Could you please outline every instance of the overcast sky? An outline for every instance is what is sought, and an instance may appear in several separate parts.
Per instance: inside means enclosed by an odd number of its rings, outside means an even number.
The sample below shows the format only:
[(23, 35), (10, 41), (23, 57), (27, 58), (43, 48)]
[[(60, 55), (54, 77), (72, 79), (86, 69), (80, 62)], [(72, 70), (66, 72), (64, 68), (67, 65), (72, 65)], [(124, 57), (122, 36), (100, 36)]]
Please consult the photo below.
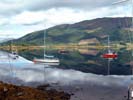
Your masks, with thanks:
[[(127, 0), (127, 2), (116, 4), (114, 4), (120, 1), (120, 0), (73, 0), (0, 0), (0, 39), (6, 37), (12, 37), (16, 38), (22, 36), (26, 34), (34, 31), (43, 29), (54, 26), (60, 24), (70, 24), (81, 21), (86, 20), (88, 20), (96, 18), (107, 17), (120, 17), (131, 16), (131, 0)], [(125, 0), (121, 0), (123, 1)]]

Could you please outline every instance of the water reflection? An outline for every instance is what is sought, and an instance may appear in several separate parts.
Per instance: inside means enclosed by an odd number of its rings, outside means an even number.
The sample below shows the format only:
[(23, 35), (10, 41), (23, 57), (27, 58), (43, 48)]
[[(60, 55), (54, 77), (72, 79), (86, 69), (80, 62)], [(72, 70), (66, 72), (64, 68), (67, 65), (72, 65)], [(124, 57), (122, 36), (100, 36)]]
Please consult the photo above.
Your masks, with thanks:
[(78, 50), (80, 54), (89, 55), (96, 56), (99, 52), (99, 50), (93, 49), (78, 49)]
[[(2, 58), (1, 59), (4, 57), (4, 59), (0, 61), (0, 80), (6, 82), (11, 82), (11, 83), (28, 85), (32, 86), (41, 84), (48, 83), (53, 87), (57, 89), (62, 90), (69, 93), (73, 93), (75, 95), (72, 95), (71, 100), (88, 100), (91, 96), (92, 100), (100, 100), (101, 97), (103, 97), (107, 100), (111, 100), (110, 96), (112, 96), (117, 99), (113, 99), (115, 100), (122, 100), (125, 94), (126, 96), (127, 94), (127, 87), (131, 84), (133, 83), (132, 76), (133, 75), (126, 75), (128, 76), (122, 75), (98, 75), (92, 73), (104, 74), (103, 73), (105, 70), (105, 74), (107, 74), (107, 60), (104, 59), (99, 56), (103, 53), (102, 52), (98, 50), (96, 54), (95, 55), (91, 53), (83, 53), (76, 50), (77, 51), (70, 51), (69, 53), (65, 53), (61, 54), (54, 50), (55, 51), (48, 51), (49, 53), (54, 54), (60, 58), (61, 62), (61, 64), (57, 66), (46, 65), (42, 64), (35, 64), (32, 62), (28, 60), (30, 56), (26, 59), (20, 56), (18, 60), (12, 60), (9, 64), (9, 58), (5, 55), (5, 53), (0, 52)], [(112, 68), (113, 68), (112, 64), (116, 65), (122, 61), (121, 66), (120, 67), (124, 72), (126, 71), (123, 66), (127, 66), (128, 71), (130, 69), (129, 62), (128, 57), (124, 63), (122, 59), (117, 59), (113, 61), (109, 62), (111, 63), (111, 74), (113, 73)], [(35, 57), (36, 51), (26, 51), (20, 53), (24, 55), (22, 56), (28, 55), (28, 54), (33, 56), (31, 57)], [(116, 70), (116, 66), (113, 70), (117, 73), (121, 71), (120, 70)], [(124, 53), (129, 53), (128, 51), (126, 52), (124, 50)], [(96, 94), (97, 95), (92, 95), (92, 94)], [(123, 57), (122, 55), (119, 57)], [(105, 96), (106, 93), (106, 98)]]
[[(132, 72), (132, 62), (131, 64), (133, 57), (131, 55), (131, 51), (124, 48), (117, 51), (118, 53), (118, 58), (113, 60), (109, 61), (108, 60), (101, 57), (101, 56), (105, 51), (106, 50), (92, 49), (79, 49), (75, 48), (77, 49), (68, 49), (70, 50), (66, 53), (60, 53), (59, 50), (47, 50), (48, 54), (54, 55), (60, 59), (60, 65), (56, 66), (57, 68), (64, 69), (72, 69), (80, 71), (87, 73), (101, 74), (104, 75), (110, 74), (113, 75), (130, 75)], [(32, 51), (22, 51), (21, 50), (20, 55), (30, 60), (32, 60), (34, 57), (43, 58), (43, 50), (38, 51), (34, 50), (30, 50)]]

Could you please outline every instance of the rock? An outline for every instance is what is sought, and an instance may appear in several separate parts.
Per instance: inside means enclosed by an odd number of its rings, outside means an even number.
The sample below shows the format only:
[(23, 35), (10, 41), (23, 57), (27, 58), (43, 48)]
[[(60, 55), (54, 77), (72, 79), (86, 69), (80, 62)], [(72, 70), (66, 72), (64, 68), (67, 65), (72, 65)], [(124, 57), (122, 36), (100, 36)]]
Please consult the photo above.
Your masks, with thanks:
[(48, 90), (45, 88), (50, 85), (48, 85), (40, 86), (40, 87), (36, 89), (36, 88), (29, 87), (25, 86), (18, 86), (11, 84), (4, 83), (0, 82), (0, 100), (70, 100), (70, 95), (66, 93), (62, 92), (58, 92), (57, 90), (54, 89)]
[(5, 92), (7, 92), (8, 90), (5, 86), (3, 90)]
[(17, 96), (21, 96), (25, 93), (22, 92), (19, 92), (18, 91)]

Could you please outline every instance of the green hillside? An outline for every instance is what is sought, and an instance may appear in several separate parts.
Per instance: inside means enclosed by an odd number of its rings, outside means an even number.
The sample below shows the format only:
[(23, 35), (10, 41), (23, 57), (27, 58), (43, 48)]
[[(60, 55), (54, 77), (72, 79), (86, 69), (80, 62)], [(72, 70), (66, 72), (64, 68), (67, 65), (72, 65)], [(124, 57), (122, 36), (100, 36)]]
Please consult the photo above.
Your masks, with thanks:
[[(48, 28), (46, 31), (46, 40), (47, 44), (56, 44), (73, 43), (78, 43), (82, 40), (83, 42), (85, 40), (90, 41), (87, 39), (94, 39), (102, 43), (106, 41), (104, 40), (107, 40), (107, 35), (110, 35), (111, 41), (115, 42), (116, 41), (128, 41), (129, 39), (128, 35), (129, 31), (129, 27), (131, 26), (131, 18), (127, 17), (123, 18), (101, 18), (90, 20), (86, 20), (78, 23), (72, 24), (68, 24), (58, 25), (54, 27)], [(40, 30), (29, 34), (16, 40), (14, 40), (14, 43), (17, 44), (29, 44), (38, 45), (42, 45), (43, 43), (44, 30)]]

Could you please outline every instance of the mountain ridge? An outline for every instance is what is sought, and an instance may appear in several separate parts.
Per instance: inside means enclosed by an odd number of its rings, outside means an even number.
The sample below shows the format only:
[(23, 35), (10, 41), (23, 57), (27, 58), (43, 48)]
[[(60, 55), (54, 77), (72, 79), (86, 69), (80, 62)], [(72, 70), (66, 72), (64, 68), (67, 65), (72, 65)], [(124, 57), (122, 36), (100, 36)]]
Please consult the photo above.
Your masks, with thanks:
[[(128, 38), (124, 36), (126, 36), (125, 32), (126, 33), (130, 30), (124, 30), (130, 28), (131, 24), (131, 17), (119, 17), (115, 18), (108, 17), (103, 18), (99, 18), (91, 20), (86, 20), (72, 24), (65, 24), (57, 25), (53, 27), (51, 27), (45, 30), (46, 32), (46, 43), (49, 44), (61, 44), (74, 43), (78, 43), (83, 40), (96, 38), (96, 39), (102, 43), (105, 42), (107, 35), (110, 35), (111, 40), (114, 41), (122, 41), (124, 37), (127, 42)], [(43, 45), (44, 34), (44, 30), (40, 30), (28, 34), (18, 39), (14, 40), (14, 43), (17, 44), (22, 44), (39, 45)]]

